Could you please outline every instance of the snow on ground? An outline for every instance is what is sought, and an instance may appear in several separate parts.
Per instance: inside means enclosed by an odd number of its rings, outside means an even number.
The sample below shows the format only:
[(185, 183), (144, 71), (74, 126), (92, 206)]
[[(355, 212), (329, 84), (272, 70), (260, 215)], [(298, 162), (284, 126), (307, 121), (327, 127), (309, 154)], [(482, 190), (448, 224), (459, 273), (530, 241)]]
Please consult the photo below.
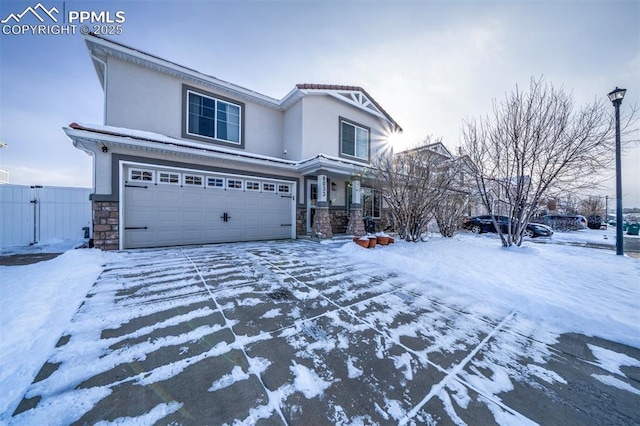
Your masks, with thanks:
[(86, 240), (76, 240), (54, 239), (42, 241), (30, 246), (20, 246), (0, 247), (0, 256), (3, 256), (19, 254), (29, 254), (52, 253), (62, 253), (81, 246), (86, 243)]
[[(425, 244), (408, 243), (396, 240), (396, 244), (365, 250), (350, 241), (339, 249), (343, 255), (412, 275), (416, 278), (416, 283), (411, 289), (420, 293), (428, 284), (430, 293), (446, 304), (474, 310), (495, 318), (500, 313), (516, 310), (520, 315), (545, 325), (549, 331), (557, 333), (574, 332), (600, 337), (640, 348), (640, 260), (624, 256), (615, 256), (616, 251), (554, 244), (538, 244), (529, 239), (520, 247), (503, 248), (496, 234), (476, 235), (461, 233), (450, 239), (434, 236)], [(562, 242), (585, 242), (603, 235), (584, 231), (572, 233), (556, 233), (551, 241), (559, 235)]]
[[(550, 242), (581, 243), (590, 243), (604, 245), (610, 245), (611, 247), (615, 247), (616, 231), (615, 227), (610, 226), (605, 230), (600, 230), (584, 229), (580, 230), (563, 232), (561, 231), (555, 231), (554, 235), (549, 239), (541, 238), (541, 241), (549, 240)], [(625, 232), (623, 233), (624, 238), (640, 239), (640, 236), (629, 235)]]
[[(55, 259), (30, 265), (18, 266), (0, 266), (0, 370), (0, 381), (2, 388), (0, 395), (0, 422), (8, 409), (13, 410), (54, 347), (68, 323), (82, 302), (86, 294), (101, 272), (109, 256), (98, 250), (90, 249), (81, 249), (68, 251)], [(29, 253), (56, 252), (63, 247), (69, 248), (68, 242), (56, 242), (35, 248), (24, 249), (14, 248), (9, 253)]]
[[(450, 239), (433, 236), (428, 242), (415, 244), (398, 241), (394, 245), (363, 249), (352, 242), (334, 241), (328, 246), (344, 261), (374, 265), (383, 271), (399, 271), (416, 279), (407, 289), (419, 293), (429, 293), (429, 298), (450, 306), (495, 318), (503, 317), (510, 312), (517, 312), (520, 318), (553, 333), (577, 332), (600, 337), (640, 348), (640, 259), (616, 256), (614, 251), (554, 244), (537, 244), (529, 240), (522, 247), (502, 248), (496, 234), (476, 235), (462, 233)], [(0, 266), (0, 354), (0, 422), (10, 416), (98, 276), (106, 263), (115, 259), (126, 263), (125, 255), (85, 249), (71, 250), (52, 260), (24, 266)], [(300, 364), (293, 363), (290, 368), (296, 377), (295, 386), (308, 397), (320, 395), (331, 384)], [(609, 371), (616, 371), (622, 365), (629, 365), (630, 361), (601, 351), (596, 361)], [(582, 232), (557, 234), (547, 242), (574, 242), (581, 237), (585, 240), (602, 237), (603, 233)], [(211, 391), (227, 387), (229, 382), (246, 378), (247, 373), (237, 369), (211, 385)], [(393, 361), (407, 376), (413, 372), (406, 359), (399, 357)], [(358, 359), (349, 359), (349, 377), (361, 375)], [(372, 323), (389, 312), (371, 312)], [(159, 411), (176, 410), (179, 406), (157, 407)], [(268, 318), (279, 314), (271, 310), (263, 315)], [(150, 382), (157, 377), (147, 376), (146, 380)]]

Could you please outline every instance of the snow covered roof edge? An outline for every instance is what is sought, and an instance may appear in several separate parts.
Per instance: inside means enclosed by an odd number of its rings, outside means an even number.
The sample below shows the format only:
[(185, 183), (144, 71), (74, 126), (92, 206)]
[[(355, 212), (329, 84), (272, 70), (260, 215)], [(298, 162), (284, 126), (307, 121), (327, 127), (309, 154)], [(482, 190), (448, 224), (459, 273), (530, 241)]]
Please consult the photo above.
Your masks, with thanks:
[(157, 133), (119, 127), (71, 122), (68, 127), (70, 129), (100, 134), (107, 136), (118, 137), (147, 142), (153, 142), (175, 147), (199, 150), (209, 152), (235, 156), (250, 159), (263, 161), (298, 168), (313, 161), (324, 160), (361, 167), (361, 163), (351, 161), (346, 159), (333, 157), (320, 153), (311, 157), (297, 161), (284, 159), (258, 154), (254, 154), (221, 147), (208, 146), (198, 143), (177, 139)]

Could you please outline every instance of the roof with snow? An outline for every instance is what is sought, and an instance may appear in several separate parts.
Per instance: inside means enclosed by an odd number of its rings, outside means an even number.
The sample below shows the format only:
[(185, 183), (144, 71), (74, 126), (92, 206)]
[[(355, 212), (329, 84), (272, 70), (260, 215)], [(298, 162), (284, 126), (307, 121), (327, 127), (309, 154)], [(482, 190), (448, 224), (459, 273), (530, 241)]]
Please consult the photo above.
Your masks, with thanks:
[[(361, 163), (343, 158), (329, 156), (321, 153), (311, 157), (298, 161), (291, 160), (240, 151), (230, 148), (221, 147), (178, 139), (157, 133), (112, 126), (91, 124), (79, 124), (74, 122), (62, 130), (73, 140), (75, 146), (80, 140), (90, 141), (92, 145), (97, 146), (115, 145), (133, 147), (144, 149), (155, 149), (177, 153), (232, 160), (247, 163), (258, 163), (263, 166), (283, 169), (296, 170), (304, 175), (322, 170), (340, 173), (349, 173), (364, 167)], [(136, 144), (130, 143), (136, 140)]]

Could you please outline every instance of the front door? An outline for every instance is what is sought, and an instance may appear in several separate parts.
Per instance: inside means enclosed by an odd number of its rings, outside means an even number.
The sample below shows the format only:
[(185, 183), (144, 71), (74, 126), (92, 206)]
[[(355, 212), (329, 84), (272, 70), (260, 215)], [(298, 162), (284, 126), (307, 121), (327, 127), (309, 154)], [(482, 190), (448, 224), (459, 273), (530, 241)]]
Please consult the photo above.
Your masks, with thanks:
[(308, 180), (307, 183), (307, 204), (306, 225), (307, 234), (312, 232), (313, 220), (315, 213), (316, 204), (317, 200), (318, 189), (317, 180)]

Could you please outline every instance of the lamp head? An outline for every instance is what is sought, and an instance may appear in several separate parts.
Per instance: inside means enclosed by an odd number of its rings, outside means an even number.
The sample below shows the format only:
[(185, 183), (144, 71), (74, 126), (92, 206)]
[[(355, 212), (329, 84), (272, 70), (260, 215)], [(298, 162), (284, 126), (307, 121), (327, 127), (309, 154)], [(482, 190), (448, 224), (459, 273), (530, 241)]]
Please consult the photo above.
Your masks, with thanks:
[(625, 95), (626, 91), (626, 89), (621, 89), (617, 87), (616, 88), (616, 89), (608, 94), (608, 96), (611, 102), (615, 103), (617, 102), (621, 102)]

